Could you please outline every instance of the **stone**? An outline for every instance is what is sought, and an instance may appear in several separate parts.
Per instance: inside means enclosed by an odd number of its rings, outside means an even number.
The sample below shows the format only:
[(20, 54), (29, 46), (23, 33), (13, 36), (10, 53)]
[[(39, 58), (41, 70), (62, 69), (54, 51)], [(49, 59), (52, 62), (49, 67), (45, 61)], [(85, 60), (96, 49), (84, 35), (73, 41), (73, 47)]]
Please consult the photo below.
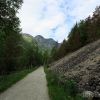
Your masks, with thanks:
[(92, 100), (94, 96), (94, 93), (90, 91), (84, 91), (82, 94), (82, 96), (88, 100)]

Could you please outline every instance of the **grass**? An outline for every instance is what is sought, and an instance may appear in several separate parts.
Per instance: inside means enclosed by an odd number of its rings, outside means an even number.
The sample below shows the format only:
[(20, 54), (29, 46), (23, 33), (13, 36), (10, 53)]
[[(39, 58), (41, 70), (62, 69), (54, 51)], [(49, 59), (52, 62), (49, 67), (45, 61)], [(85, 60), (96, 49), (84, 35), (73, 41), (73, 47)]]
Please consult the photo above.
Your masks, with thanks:
[(69, 80), (64, 83), (61, 83), (55, 74), (47, 70), (47, 68), (45, 68), (46, 76), (48, 83), (49, 94), (51, 99), (52, 100), (84, 100), (80, 94), (79, 95), (78, 90), (76, 82), (72, 80)]
[(0, 76), (0, 93), (1, 93), (10, 87), (17, 82), (22, 79), (29, 73), (35, 70), (37, 68), (35, 67), (36, 68), (22, 70), (22, 71), (15, 72), (8, 75)]

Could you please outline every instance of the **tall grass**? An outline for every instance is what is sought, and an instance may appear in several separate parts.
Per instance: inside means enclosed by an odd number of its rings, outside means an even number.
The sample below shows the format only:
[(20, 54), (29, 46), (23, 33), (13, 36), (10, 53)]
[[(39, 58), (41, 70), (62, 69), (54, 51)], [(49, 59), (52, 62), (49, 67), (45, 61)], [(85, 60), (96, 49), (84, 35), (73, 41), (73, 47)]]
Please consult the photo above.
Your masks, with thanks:
[(47, 70), (47, 68), (45, 68), (46, 76), (48, 83), (49, 93), (51, 100), (84, 100), (80, 94), (79, 95), (78, 90), (76, 82), (72, 80), (68, 80), (64, 83), (60, 82), (58, 78), (55, 74), (50, 71)]

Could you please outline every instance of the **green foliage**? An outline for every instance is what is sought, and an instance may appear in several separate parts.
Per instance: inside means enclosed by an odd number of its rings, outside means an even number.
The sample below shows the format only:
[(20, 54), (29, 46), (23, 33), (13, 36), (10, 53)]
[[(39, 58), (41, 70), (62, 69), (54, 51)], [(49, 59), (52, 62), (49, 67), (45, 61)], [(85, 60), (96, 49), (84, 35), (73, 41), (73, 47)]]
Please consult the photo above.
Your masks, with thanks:
[(48, 83), (49, 93), (51, 100), (84, 100), (81, 95), (79, 95), (78, 91), (79, 93), (76, 82), (72, 80), (68, 80), (64, 83), (63, 83), (58, 79), (57, 74), (56, 76), (53, 72), (49, 71), (48, 70), (45, 66), (45, 70)]
[(64, 57), (66, 53), (66, 45), (67, 41), (65, 40), (64, 40), (59, 49), (58, 51), (57, 49), (57, 54), (60, 54), (55, 58), (59, 59), (59, 57)]
[(45, 50), (43, 54), (43, 61), (46, 66), (49, 62), (49, 56), (50, 58), (48, 50)]
[(78, 94), (78, 90), (77, 83), (75, 81), (71, 80), (67, 80), (64, 85), (64, 89), (67, 94), (73, 97), (74, 97)]
[(80, 35), (81, 45), (84, 46), (87, 42), (87, 34), (88, 34), (86, 30), (87, 26), (86, 27), (86, 23), (83, 19), (82, 21), (80, 21), (79, 25), (79, 29)]
[(25, 67), (30, 68), (32, 66), (37, 66), (42, 65), (44, 61), (43, 60), (43, 54), (41, 50), (40, 50), (38, 45), (37, 42), (32, 40), (32, 39), (24, 37), (22, 37), (21, 47), (22, 49), (22, 53), (19, 58), (19, 64), (20, 68), (24, 68)]
[(4, 60), (5, 54), (5, 33), (1, 31), (0, 32), (0, 70), (4, 69), (2, 70), (6, 69), (4, 68), (5, 66)]
[(19, 19), (16, 15), (22, 3), (22, 0), (1, 0), (0, 3), (0, 74), (7, 73), (10, 71), (15, 70), (18, 57), (19, 57), (21, 48), (19, 46), (20, 40), (21, 34), (20, 36), (20, 31), (21, 29), (19, 27), (19, 23), (20, 23)]
[(38, 44), (30, 37), (21, 35), (20, 22), (18, 17), (17, 16), (18, 11), (21, 6), (23, 1), (21, 0), (1, 0), (0, 3), (1, 7), (0, 5), (0, 75), (8, 74), (14, 71), (19, 70), (26, 68), (31, 68), (31, 67), (43, 64), (44, 60), (42, 59), (44, 55), (43, 54), (41, 50), (39, 50)]

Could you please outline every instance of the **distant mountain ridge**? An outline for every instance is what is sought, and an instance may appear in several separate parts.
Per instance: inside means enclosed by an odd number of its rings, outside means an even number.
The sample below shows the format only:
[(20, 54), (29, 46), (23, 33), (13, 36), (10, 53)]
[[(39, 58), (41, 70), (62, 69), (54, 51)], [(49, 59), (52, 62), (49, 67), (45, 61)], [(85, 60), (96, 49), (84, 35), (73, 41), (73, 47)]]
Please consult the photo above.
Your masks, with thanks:
[(46, 50), (50, 50), (55, 46), (59, 47), (60, 44), (51, 38), (49, 38), (47, 39), (40, 35), (38, 35), (34, 37), (29, 34), (23, 33), (25, 34), (22, 34), (25, 39), (28, 39), (29, 42), (31, 40), (32, 42), (32, 40), (37, 42), (40, 48), (43, 50), (45, 49)]
[(37, 35), (37, 36), (33, 38), (37, 41), (38, 44), (41, 48), (52, 49), (52, 47), (57, 46), (60, 44), (51, 38), (46, 39), (42, 36), (41, 35)]

